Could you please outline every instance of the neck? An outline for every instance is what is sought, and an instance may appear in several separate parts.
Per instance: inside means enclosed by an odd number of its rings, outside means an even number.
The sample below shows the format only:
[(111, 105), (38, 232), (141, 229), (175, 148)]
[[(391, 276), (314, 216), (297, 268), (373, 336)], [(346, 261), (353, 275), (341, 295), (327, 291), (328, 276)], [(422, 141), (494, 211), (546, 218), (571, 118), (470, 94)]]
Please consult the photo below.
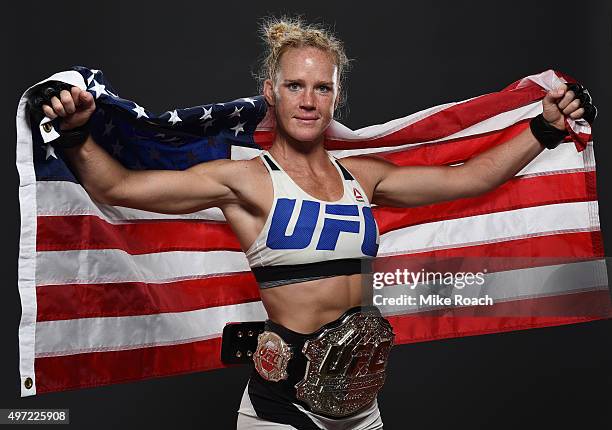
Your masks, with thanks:
[(324, 135), (320, 136), (317, 140), (308, 142), (300, 141), (292, 138), (277, 128), (277, 132), (272, 145), (269, 150), (273, 157), (283, 163), (284, 166), (291, 166), (290, 170), (299, 170), (303, 169), (316, 170), (330, 162), (326, 151), (324, 147)]

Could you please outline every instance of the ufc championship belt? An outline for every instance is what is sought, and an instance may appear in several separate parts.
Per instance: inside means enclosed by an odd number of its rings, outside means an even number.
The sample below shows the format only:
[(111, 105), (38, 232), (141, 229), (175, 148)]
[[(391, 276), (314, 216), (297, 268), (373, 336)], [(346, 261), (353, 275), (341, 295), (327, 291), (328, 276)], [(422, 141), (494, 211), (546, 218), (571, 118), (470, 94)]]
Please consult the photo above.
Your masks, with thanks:
[(291, 347), (277, 334), (270, 331), (265, 331), (259, 334), (257, 348), (253, 356), (253, 361), (256, 369), (261, 376), (265, 379), (273, 382), (277, 382), (288, 378), (287, 365), (292, 355)]
[(323, 413), (333, 417), (343, 417), (358, 411), (372, 402), (385, 382), (387, 361), (390, 350), (394, 342), (394, 334), (390, 324), (375, 308), (370, 311), (353, 313), (343, 317), (338, 326), (325, 329), (321, 334), (305, 343), (302, 351), (308, 360), (304, 377), (296, 386), (296, 397), (308, 404), (313, 412)]

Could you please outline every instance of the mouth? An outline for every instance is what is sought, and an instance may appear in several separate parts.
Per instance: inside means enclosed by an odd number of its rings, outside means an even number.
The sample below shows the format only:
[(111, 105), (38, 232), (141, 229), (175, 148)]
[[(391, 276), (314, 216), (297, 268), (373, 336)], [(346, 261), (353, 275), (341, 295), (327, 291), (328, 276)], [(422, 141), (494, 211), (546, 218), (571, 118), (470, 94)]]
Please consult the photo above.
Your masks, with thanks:
[(315, 123), (318, 119), (317, 117), (294, 117), (299, 123), (306, 124), (311, 124)]

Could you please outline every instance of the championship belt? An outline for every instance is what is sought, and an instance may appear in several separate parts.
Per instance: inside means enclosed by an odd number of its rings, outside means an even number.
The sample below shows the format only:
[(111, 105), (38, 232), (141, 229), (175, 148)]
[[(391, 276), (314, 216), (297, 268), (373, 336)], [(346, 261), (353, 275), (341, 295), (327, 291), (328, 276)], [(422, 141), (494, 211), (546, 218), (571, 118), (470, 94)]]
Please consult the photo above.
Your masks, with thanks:
[(383, 385), (386, 377), (386, 365), (389, 353), (394, 341), (394, 335), (390, 323), (375, 309), (346, 315), (336, 327), (327, 328), (315, 338), (307, 340), (303, 347), (302, 351), (308, 360), (304, 377), (296, 386), (296, 397), (310, 406), (313, 412), (326, 414), (333, 417), (343, 417), (358, 411), (372, 402)]
[(287, 369), (288, 363), (292, 356), (292, 352), (290, 346), (276, 333), (269, 331), (265, 331), (259, 334), (257, 348), (252, 358), (256, 369), (261, 376), (267, 381), (277, 382), (288, 378)]

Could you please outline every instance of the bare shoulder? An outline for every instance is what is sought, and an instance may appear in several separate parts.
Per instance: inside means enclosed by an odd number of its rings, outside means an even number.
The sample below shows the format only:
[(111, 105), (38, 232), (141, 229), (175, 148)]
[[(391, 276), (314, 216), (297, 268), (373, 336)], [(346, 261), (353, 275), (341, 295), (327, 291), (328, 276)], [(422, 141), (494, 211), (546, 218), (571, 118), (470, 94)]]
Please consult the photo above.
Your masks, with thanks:
[(238, 206), (253, 211), (259, 211), (262, 201), (265, 201), (267, 196), (272, 194), (272, 187), (268, 172), (259, 156), (246, 160), (231, 160), (225, 159), (202, 163), (192, 167), (195, 173), (205, 176), (213, 176), (217, 182), (227, 187), (233, 197), (227, 201), (236, 203), (231, 207)]
[(375, 155), (361, 155), (357, 156), (351, 156), (339, 159), (340, 163), (350, 171), (367, 193), (369, 199), (370, 199), (376, 186), (387, 171), (395, 166), (394, 164), (382, 158)]

